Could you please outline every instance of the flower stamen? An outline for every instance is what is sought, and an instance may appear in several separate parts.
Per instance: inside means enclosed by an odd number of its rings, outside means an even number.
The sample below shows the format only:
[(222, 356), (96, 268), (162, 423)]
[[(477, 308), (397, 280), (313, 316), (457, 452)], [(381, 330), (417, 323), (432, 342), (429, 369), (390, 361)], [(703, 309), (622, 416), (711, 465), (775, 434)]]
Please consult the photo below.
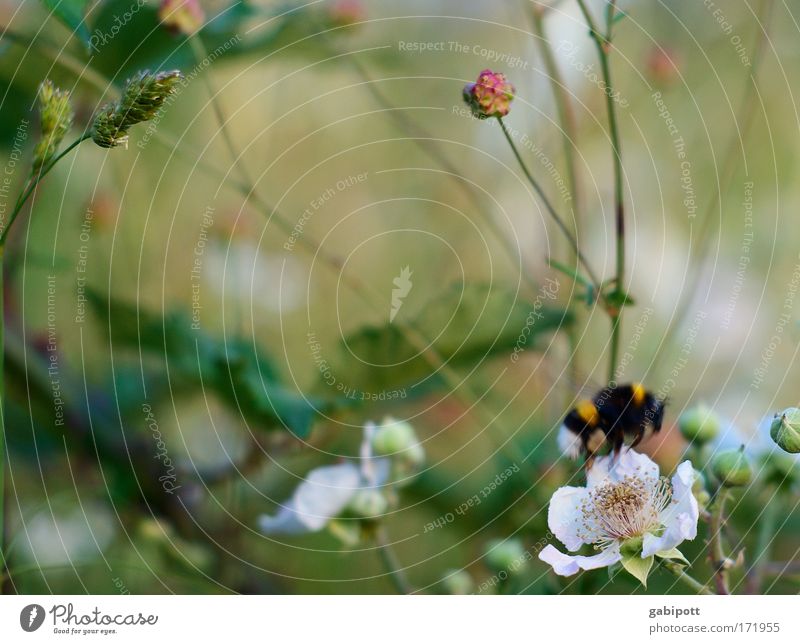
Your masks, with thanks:
[(672, 496), (672, 487), (668, 478), (647, 479), (630, 475), (617, 482), (606, 482), (590, 490), (588, 495), (581, 507), (581, 515), (582, 523), (580, 536), (587, 543), (594, 544), (597, 549), (604, 549), (613, 543), (644, 536), (645, 534), (658, 532), (662, 527), (661, 515), (671, 502)]

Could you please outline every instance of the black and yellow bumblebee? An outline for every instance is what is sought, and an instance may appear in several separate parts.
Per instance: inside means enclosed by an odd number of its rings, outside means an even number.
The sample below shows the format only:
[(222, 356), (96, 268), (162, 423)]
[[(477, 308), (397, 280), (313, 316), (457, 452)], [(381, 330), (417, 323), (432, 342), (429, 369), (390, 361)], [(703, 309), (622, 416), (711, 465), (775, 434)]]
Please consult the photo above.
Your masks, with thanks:
[(617, 455), (627, 440), (632, 448), (661, 429), (664, 416), (665, 402), (638, 383), (605, 386), (593, 398), (579, 401), (566, 415), (558, 435), (558, 445), (564, 454), (574, 459), (584, 456), (586, 469), (590, 468), (596, 456), (607, 451)]

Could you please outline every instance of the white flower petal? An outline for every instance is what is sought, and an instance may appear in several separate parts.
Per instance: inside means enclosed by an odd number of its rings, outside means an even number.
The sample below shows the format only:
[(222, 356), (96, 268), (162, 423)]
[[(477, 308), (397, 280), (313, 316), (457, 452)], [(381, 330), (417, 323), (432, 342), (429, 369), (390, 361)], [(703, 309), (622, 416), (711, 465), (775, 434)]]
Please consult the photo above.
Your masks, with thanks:
[(613, 545), (595, 555), (590, 556), (574, 555), (566, 555), (551, 545), (547, 545), (539, 555), (539, 559), (551, 565), (556, 575), (569, 576), (576, 573), (580, 570), (590, 570), (609, 566), (621, 560), (621, 556), (618, 545)]
[(665, 528), (661, 536), (650, 534), (644, 536), (642, 557), (647, 557), (659, 552), (672, 549), (685, 540), (693, 540), (697, 535), (697, 525), (699, 518), (699, 507), (692, 491), (695, 475), (694, 469), (690, 461), (685, 461), (679, 465), (672, 479), (672, 502), (661, 514), (660, 519)]
[(597, 458), (587, 473), (587, 488), (593, 488), (605, 482), (619, 482), (629, 476), (645, 479), (658, 479), (659, 475), (658, 465), (645, 455), (625, 447), (618, 455), (611, 454)]
[(558, 489), (551, 498), (548, 511), (548, 526), (557, 539), (562, 542), (567, 549), (574, 552), (578, 550), (586, 542), (577, 534), (581, 525), (581, 506), (588, 494), (586, 488), (567, 486)]
[(320, 530), (343, 510), (357, 491), (362, 487), (362, 483), (359, 469), (352, 462), (317, 468), (311, 471), (275, 516), (262, 515), (259, 519), (259, 525), (262, 531), (267, 534), (281, 533), (286, 534), (295, 534)]
[(640, 453), (628, 448), (622, 450), (611, 469), (611, 476), (617, 482), (621, 481), (629, 476), (634, 476), (638, 478), (651, 479), (658, 479), (660, 475), (658, 465), (650, 459), (647, 455)]

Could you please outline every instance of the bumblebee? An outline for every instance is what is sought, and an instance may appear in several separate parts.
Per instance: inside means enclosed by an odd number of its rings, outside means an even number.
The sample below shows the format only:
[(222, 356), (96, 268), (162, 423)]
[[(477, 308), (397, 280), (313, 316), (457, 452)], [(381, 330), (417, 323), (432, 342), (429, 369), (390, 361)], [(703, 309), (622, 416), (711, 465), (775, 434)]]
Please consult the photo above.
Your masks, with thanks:
[(558, 435), (558, 444), (563, 453), (571, 458), (576, 459), (582, 455), (586, 457), (585, 468), (590, 468), (596, 456), (607, 449), (617, 455), (627, 440), (633, 448), (644, 439), (659, 431), (663, 422), (665, 402), (649, 392), (639, 382), (630, 384), (609, 386), (602, 389), (590, 400), (582, 400), (566, 415)]

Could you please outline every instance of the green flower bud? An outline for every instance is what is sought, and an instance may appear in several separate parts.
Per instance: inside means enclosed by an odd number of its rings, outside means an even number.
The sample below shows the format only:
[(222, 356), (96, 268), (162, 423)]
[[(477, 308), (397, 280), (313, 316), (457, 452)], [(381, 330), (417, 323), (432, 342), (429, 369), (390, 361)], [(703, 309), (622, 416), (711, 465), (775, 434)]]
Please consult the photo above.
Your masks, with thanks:
[(511, 574), (520, 572), (527, 569), (530, 556), (524, 547), (521, 541), (517, 539), (509, 539), (505, 540), (498, 539), (488, 542), (484, 554), (486, 563), (491, 569), (499, 571), (504, 570)]
[(770, 435), (773, 440), (780, 448), (789, 453), (794, 454), (800, 453), (800, 409), (796, 408), (788, 408), (781, 413), (776, 415), (770, 427)]
[(138, 533), (143, 539), (155, 544), (159, 544), (167, 542), (174, 538), (174, 532), (169, 524), (164, 521), (157, 518), (148, 518), (141, 521), (138, 527)]
[(128, 147), (128, 131), (133, 125), (153, 119), (167, 99), (175, 93), (178, 84), (183, 77), (180, 71), (163, 72), (155, 74), (148, 71), (143, 71), (127, 81), (122, 91), (122, 97), (117, 101), (103, 107), (95, 118), (92, 130), (92, 138), (97, 145), (107, 148), (122, 146)]
[(402, 421), (387, 416), (382, 423), (376, 430), (372, 443), (376, 454), (387, 456), (392, 456), (407, 449), (418, 443), (416, 435), (413, 428), (408, 422)]
[(723, 486), (730, 487), (746, 486), (751, 482), (753, 475), (752, 467), (742, 448), (737, 450), (726, 450), (721, 452), (715, 456), (711, 464), (713, 474)]
[(684, 412), (680, 417), (678, 422), (680, 430), (683, 435), (688, 441), (700, 444), (706, 443), (714, 439), (719, 433), (721, 426), (721, 422), (719, 416), (711, 409), (704, 404), (700, 404)]
[(33, 171), (38, 171), (52, 159), (64, 137), (72, 125), (74, 113), (70, 103), (70, 96), (69, 92), (58, 89), (49, 80), (45, 80), (40, 86), (38, 95), (41, 126), (41, 138), (35, 146), (33, 161)]
[(442, 589), (448, 594), (453, 595), (465, 595), (472, 594), (475, 590), (475, 584), (470, 574), (464, 570), (458, 569), (451, 569), (446, 572), (444, 577), (441, 582)]
[(425, 461), (425, 452), (417, 437), (413, 428), (409, 423), (397, 420), (391, 417), (386, 417), (381, 425), (377, 428), (371, 444), (376, 455), (390, 457), (392, 464), (392, 478), (396, 483), (403, 484), (410, 483), (414, 476), (421, 468)]
[(379, 489), (373, 488), (367, 488), (357, 491), (348, 505), (348, 509), (356, 515), (360, 517), (369, 519), (378, 517), (384, 514), (388, 510), (389, 502), (386, 497)]

